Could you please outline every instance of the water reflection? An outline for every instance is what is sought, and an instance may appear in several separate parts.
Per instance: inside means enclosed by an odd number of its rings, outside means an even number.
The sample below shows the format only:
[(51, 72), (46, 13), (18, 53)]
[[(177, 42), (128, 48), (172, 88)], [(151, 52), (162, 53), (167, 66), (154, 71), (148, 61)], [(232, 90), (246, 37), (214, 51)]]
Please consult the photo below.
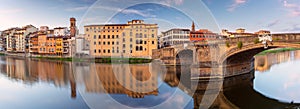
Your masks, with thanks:
[(269, 97), (270, 98), (278, 100), (282, 102), (290, 103), (292, 102), (296, 103), (300, 103), (300, 95), (298, 92), (300, 89), (300, 85), (299, 87), (300, 81), (300, 71), (299, 67), (300, 63), (300, 51), (293, 51), (289, 52), (285, 52), (273, 54), (269, 54), (264, 56), (255, 56), (257, 65), (256, 67), (257, 71), (255, 74), (254, 85), (254, 89), (265, 96)]
[(0, 57), (1, 64), (0, 66), (1, 72), (0, 87), (1, 92), (0, 104), (1, 108), (84, 108), (88, 108), (87, 106), (81, 98), (81, 96), (77, 96), (76, 83), (72, 71), (70, 63), (56, 62), (41, 61), (35, 60), (26, 60), (22, 58), (16, 58)]
[(82, 109), (89, 108), (140, 108), (199, 108), (206, 104), (207, 100), (203, 100), (205, 95), (217, 97), (213, 99), (213, 104), (208, 106), (211, 108), (266, 108), (270, 109), (275, 108), (284, 108), (291, 105), (287, 104), (276, 101), (279, 100), (285, 101), (284, 97), (288, 97), (287, 103), (291, 100), (297, 102), (300, 97), (297, 93), (300, 77), (295, 71), (299, 71), (296, 65), (300, 64), (300, 62), (292, 60), (300, 59), (300, 51), (288, 52), (255, 57), (255, 69), (258, 71), (224, 79), (210, 79), (212, 85), (224, 84), (221, 91), (216, 87), (208, 87), (208, 81), (197, 81), (190, 79), (197, 75), (202, 75), (194, 72), (200, 68), (193, 69), (189, 66), (182, 67), (170, 66), (161, 66), (157, 63), (141, 64), (116, 64), (112, 65), (108, 64), (80, 63), (61, 62), (19, 58), (5, 57), (0, 57), (0, 91), (0, 108), (56, 108), (60, 109), (71, 108), (78, 108)]

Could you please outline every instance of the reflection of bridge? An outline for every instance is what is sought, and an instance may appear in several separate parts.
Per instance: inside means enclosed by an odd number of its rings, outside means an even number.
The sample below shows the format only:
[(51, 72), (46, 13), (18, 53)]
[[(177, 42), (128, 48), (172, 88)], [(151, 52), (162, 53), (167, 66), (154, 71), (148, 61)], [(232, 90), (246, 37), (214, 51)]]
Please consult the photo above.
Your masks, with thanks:
[[(240, 37), (238, 38), (232, 38), (221, 40), (208, 41), (204, 42), (199, 42), (191, 44), (173, 46), (157, 50), (154, 49), (153, 58), (162, 60), (163, 63), (167, 65), (180, 65), (190, 63), (192, 63), (194, 67), (207, 68), (211, 70), (203, 71), (199, 71), (201, 76), (202, 73), (216, 73), (215, 76), (219, 76), (226, 77), (237, 75), (240, 73), (236, 71), (250, 71), (254, 69), (248, 67), (252, 65), (251, 61), (253, 58), (253, 56), (264, 50), (264, 45), (260, 43), (257, 43), (258, 37)], [(284, 47), (296, 48), (300, 48), (300, 34), (273, 34), (273, 42), (268, 44), (270, 46), (266, 49)], [(247, 63), (249, 64), (242, 67), (237, 67), (233, 65), (238, 64), (241, 63)], [(238, 46), (238, 43), (242, 43), (242, 46)]]

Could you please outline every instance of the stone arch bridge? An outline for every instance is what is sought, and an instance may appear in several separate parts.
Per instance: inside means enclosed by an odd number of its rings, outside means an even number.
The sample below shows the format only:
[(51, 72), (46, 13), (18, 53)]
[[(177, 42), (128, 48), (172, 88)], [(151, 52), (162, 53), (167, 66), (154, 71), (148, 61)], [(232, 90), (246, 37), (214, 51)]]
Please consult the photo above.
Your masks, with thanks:
[[(202, 76), (200, 77), (206, 76), (211, 77), (212, 75), (218, 77), (228, 77), (238, 75), (249, 72), (254, 69), (253, 56), (265, 50), (263, 43), (257, 42), (258, 38), (257, 36), (252, 36), (250, 37), (246, 37), (230, 38), (200, 42), (173, 46), (155, 50), (153, 52), (153, 58), (161, 60), (165, 65), (191, 65), (195, 69), (195, 73), (191, 72), (195, 77)], [(289, 33), (287, 34), (272, 34), (273, 42), (268, 42), (268, 49), (284, 47), (295, 48), (300, 48), (300, 33)], [(238, 43), (242, 43), (242, 47), (237, 47)]]

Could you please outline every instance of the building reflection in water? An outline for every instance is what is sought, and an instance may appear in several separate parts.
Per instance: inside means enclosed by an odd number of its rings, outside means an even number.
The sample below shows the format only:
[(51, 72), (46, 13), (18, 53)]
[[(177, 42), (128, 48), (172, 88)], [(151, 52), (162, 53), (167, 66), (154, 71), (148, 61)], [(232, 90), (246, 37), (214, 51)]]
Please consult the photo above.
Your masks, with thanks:
[(127, 65), (129, 64), (113, 64), (115, 65), (107, 64), (96, 64), (89, 66), (90, 70), (89, 73), (87, 73), (83, 74), (84, 78), (84, 82), (86, 89), (87, 92), (94, 93), (98, 93), (119, 94), (125, 94), (133, 98), (144, 98), (144, 96), (149, 95), (158, 95), (158, 74), (157, 72), (153, 72), (152, 69), (151, 64), (145, 64), (141, 65), (135, 64)]
[(71, 96), (72, 98), (76, 98), (76, 84), (71, 65), (71, 63), (59, 62), (45, 61), (41, 61), (37, 59), (31, 59), (17, 58), (1, 57), (2, 59), (0, 60), (4, 60), (5, 63), (4, 63), (0, 65), (1, 73), (5, 75), (9, 78), (13, 80), (19, 81), (20, 80), (25, 84), (32, 85), (36, 83), (43, 82), (52, 84), (56, 87), (67, 88), (71, 88)]
[(298, 51), (283, 52), (277, 53), (272, 53), (265, 55), (261, 55), (255, 56), (255, 70), (257, 71), (264, 72), (270, 69), (272, 65), (273, 65), (286, 62), (295, 60), (300, 59), (300, 50)]
[[(41, 82), (52, 84), (56, 87), (65, 88), (70, 88), (70, 93), (72, 98), (76, 98), (79, 87), (83, 84), (85, 92), (97, 94), (111, 94), (126, 95), (130, 98), (141, 99), (147, 96), (160, 96), (159, 94), (164, 92), (159, 92), (160, 82), (166, 83), (170, 88), (178, 88), (188, 95), (193, 98), (194, 108), (199, 108), (206, 91), (209, 90), (211, 95), (217, 94), (217, 97), (214, 101), (211, 107), (222, 108), (236, 108), (223, 92), (226, 91), (230, 91), (232, 87), (235, 87), (245, 83), (245, 84), (252, 83), (253, 74), (247, 74), (243, 76), (229, 78), (220, 81), (216, 80), (216, 83), (220, 82), (223, 84), (223, 88), (221, 92), (215, 88), (207, 89), (208, 83), (207, 81), (195, 81), (190, 79), (192, 70), (189, 70), (185, 68), (171, 67), (163, 67), (158, 64), (149, 63), (151, 64), (113, 64), (115, 65), (108, 64), (78, 63), (46, 61), (35, 59), (12, 58), (6, 57), (0, 57), (5, 62), (0, 65), (1, 73), (12, 80), (21, 81), (26, 84), (35, 84)], [(264, 56), (256, 56), (255, 66), (258, 71), (260, 68), (266, 67), (262, 70), (267, 70), (272, 65), (280, 62), (284, 62), (293, 59), (300, 59), (300, 51), (295, 51), (293, 52), (288, 52), (282, 56), (273, 55), (268, 58)], [(180, 72), (184, 70), (184, 74)], [(79, 76), (82, 80), (78, 79)]]

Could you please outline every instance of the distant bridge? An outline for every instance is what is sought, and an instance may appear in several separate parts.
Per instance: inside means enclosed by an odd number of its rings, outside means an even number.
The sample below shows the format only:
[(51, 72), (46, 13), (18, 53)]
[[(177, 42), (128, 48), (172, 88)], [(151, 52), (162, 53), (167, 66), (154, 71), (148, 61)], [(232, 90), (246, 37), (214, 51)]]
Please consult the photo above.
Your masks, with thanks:
[[(191, 64), (195, 68), (199, 68), (199, 75), (204, 74), (211, 74), (215, 76), (226, 77), (237, 75), (248, 72), (253, 70), (253, 56), (265, 50), (264, 45), (257, 41), (259, 37), (254, 36), (252, 37), (243, 37), (231, 38), (215, 40), (209, 40), (204, 42), (200, 42), (180, 45), (173, 46), (160, 49), (153, 51), (153, 59), (159, 59), (166, 65), (187, 65)], [(289, 33), (285, 34), (272, 34), (273, 41), (268, 43), (268, 47), (267, 49), (283, 47), (296, 48), (300, 48), (300, 33)], [(238, 46), (238, 43), (242, 43), (242, 46)]]

